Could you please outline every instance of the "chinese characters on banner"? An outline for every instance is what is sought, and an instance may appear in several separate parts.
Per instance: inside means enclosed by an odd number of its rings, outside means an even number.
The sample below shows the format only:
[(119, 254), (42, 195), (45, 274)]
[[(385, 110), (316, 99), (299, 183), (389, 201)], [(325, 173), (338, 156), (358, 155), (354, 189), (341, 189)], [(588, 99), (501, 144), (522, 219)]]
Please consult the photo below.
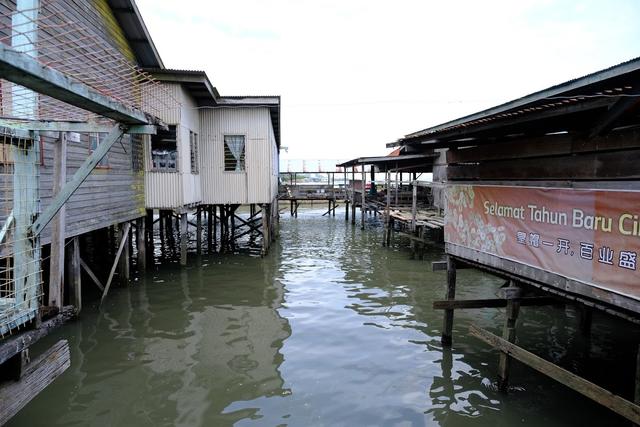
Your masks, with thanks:
[(519, 262), (635, 298), (640, 299), (640, 267), (637, 263), (640, 250), (640, 192), (494, 186), (451, 185), (447, 189), (447, 200), (445, 226), (445, 242)]

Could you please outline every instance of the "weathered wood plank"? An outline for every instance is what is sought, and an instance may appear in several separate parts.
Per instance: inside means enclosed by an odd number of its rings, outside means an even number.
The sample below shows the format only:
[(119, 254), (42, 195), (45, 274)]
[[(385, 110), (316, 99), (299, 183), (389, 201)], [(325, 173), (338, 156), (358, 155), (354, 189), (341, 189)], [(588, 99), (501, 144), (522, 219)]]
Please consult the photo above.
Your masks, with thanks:
[(5, 339), (0, 345), (0, 365), (9, 359), (27, 348), (42, 338), (46, 336), (52, 331), (60, 326), (70, 319), (75, 315), (75, 310), (72, 306), (67, 306), (62, 308), (62, 312), (53, 318), (46, 321), (42, 322), (38, 328), (20, 333), (21, 334)]
[(584, 136), (573, 134), (562, 134), (533, 137), (517, 138), (500, 142), (492, 142), (488, 144), (465, 148), (448, 150), (446, 154), (448, 164), (466, 163), (513, 159), (534, 158), (568, 155), (601, 151), (608, 151), (640, 148), (640, 130), (625, 130), (611, 133), (607, 135), (588, 139)]
[(126, 223), (122, 232), (122, 236), (116, 256), (113, 264), (101, 298), (100, 305), (104, 302), (110, 288), (116, 268), (118, 267), (120, 258), (129, 236), (130, 223)]
[(627, 150), (614, 152), (581, 154), (568, 157), (555, 157), (545, 158), (543, 162), (538, 159), (525, 159), (461, 165), (449, 165), (447, 169), (447, 180), (507, 180), (530, 179), (534, 177), (538, 180), (583, 180), (606, 179), (635, 179), (640, 178), (640, 171), (636, 166), (640, 160), (640, 150)]
[(68, 341), (64, 340), (60, 340), (28, 365), (20, 381), (12, 381), (4, 383), (0, 388), (0, 401), (2, 405), (0, 409), (0, 425), (4, 425), (36, 396), (50, 384), (70, 366), (70, 353)]
[[(494, 298), (496, 299), (453, 300), (438, 300), (433, 302), (433, 309), (441, 310), (454, 309), (468, 309), (491, 308), (502, 308), (507, 306), (508, 299)], [(556, 298), (550, 297), (525, 297), (518, 299), (520, 306), (540, 306), (558, 304), (561, 302)]]
[(96, 166), (109, 150), (112, 145), (123, 135), (123, 128), (117, 124), (98, 147), (85, 161), (82, 167), (78, 169), (69, 182), (66, 183), (57, 196), (53, 199), (51, 203), (38, 218), (34, 223), (31, 228), (33, 234), (38, 235), (77, 189)]
[(633, 403), (552, 363), (509, 342), (487, 331), (472, 324), (469, 329), (470, 334), (519, 361), (602, 405), (637, 424), (640, 424), (640, 406)]

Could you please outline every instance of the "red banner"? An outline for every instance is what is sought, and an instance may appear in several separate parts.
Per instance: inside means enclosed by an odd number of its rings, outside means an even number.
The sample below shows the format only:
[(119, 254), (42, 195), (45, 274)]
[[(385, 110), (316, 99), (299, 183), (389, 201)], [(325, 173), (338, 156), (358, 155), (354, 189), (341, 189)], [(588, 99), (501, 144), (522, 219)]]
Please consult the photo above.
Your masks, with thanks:
[(457, 245), (505, 258), (635, 298), (640, 300), (640, 266), (636, 263), (640, 250), (640, 192), (496, 186), (453, 185), (447, 188), (447, 200), (445, 226), (445, 242)]

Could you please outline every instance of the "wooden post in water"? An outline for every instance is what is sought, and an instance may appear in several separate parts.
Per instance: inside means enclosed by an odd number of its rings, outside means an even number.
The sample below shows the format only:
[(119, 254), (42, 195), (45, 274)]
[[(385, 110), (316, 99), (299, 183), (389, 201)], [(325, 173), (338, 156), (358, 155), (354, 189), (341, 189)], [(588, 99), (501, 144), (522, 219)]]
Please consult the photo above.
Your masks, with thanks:
[[(454, 259), (449, 255), (447, 258), (447, 289), (445, 299), (450, 300), (455, 299), (456, 281), (456, 264)], [(446, 309), (444, 313), (444, 321), (441, 342), (443, 346), (451, 346), (452, 342), (452, 333), (454, 313), (454, 309)]]
[(147, 260), (146, 249), (147, 248), (146, 239), (147, 234), (146, 229), (146, 222), (149, 222), (144, 218), (138, 218), (136, 221), (136, 236), (137, 258), (137, 266), (139, 272), (144, 272), (146, 269), (146, 264)]
[[(64, 260), (65, 248), (66, 220), (66, 204), (63, 204), (52, 222), (51, 248), (48, 305), (62, 308), (63, 304), (64, 274), (65, 258)], [(53, 197), (57, 195), (66, 182), (67, 132), (61, 132), (58, 139), (58, 143), (54, 144)]]
[(202, 251), (202, 211), (200, 206), (197, 207), (196, 220), (196, 251), (198, 255), (201, 255)]
[[(516, 286), (510, 286), (503, 289), (504, 296), (507, 301), (505, 324), (503, 331), (503, 339), (511, 343), (515, 343), (516, 333), (516, 323), (519, 312), (520, 304), (518, 299), (521, 295), (521, 289)], [(511, 361), (511, 357), (505, 352), (501, 352), (499, 361), (498, 374), (498, 386), (501, 391), (506, 391), (508, 386), (509, 373)]]
[(183, 212), (180, 216), (180, 266), (187, 266), (187, 259), (188, 237), (188, 224), (187, 213)]
[(365, 226), (365, 222), (366, 200), (366, 174), (365, 167), (363, 164), (361, 173), (362, 177), (362, 184), (361, 182), (362, 187), (361, 210), (361, 229), (364, 230)]
[(262, 256), (265, 256), (268, 250), (270, 237), (269, 236), (269, 219), (268, 204), (264, 204), (261, 206), (262, 210), (261, 214), (262, 224), (262, 250), (261, 252)]
[(352, 166), (352, 170), (351, 191), (351, 224), (355, 226), (356, 220), (356, 201), (355, 180), (355, 166)]
[(389, 228), (390, 224), (390, 171), (387, 170), (385, 173), (385, 185), (386, 201), (384, 222), (383, 239), (383, 246), (389, 246), (390, 240), (390, 232)]
[(119, 277), (120, 283), (124, 285), (128, 284), (130, 277), (130, 270), (129, 266), (130, 256), (129, 235), (130, 225), (123, 223), (117, 226), (118, 239), (122, 239), (124, 246), (120, 257), (118, 266), (119, 270)]
[(72, 305), (76, 307), (77, 313), (81, 311), (82, 307), (81, 274), (80, 251), (80, 247), (79, 236), (73, 237), (73, 242), (71, 250), (70, 271), (70, 290)]
[(154, 213), (153, 209), (146, 210), (146, 216), (145, 220), (146, 224), (145, 231), (146, 231), (145, 238), (145, 243), (147, 251), (145, 255), (152, 256), (154, 249)]
[(207, 215), (208, 219), (207, 224), (207, 249), (209, 253), (211, 253), (213, 248), (212, 236), (213, 230), (214, 220), (215, 222), (214, 215), (215, 215), (213, 211), (216, 208), (209, 205), (207, 207)]
[(634, 397), (634, 402), (639, 405), (640, 405), (640, 344), (637, 349), (636, 364), (635, 380)]

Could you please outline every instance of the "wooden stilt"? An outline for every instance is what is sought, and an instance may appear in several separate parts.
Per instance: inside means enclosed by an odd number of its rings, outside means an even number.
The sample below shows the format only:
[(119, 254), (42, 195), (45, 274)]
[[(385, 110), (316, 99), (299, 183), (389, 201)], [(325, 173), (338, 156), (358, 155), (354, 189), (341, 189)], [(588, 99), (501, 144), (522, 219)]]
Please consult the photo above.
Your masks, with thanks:
[(197, 207), (196, 228), (196, 251), (198, 255), (201, 255), (202, 251), (202, 212), (201, 207)]
[[(455, 260), (451, 257), (447, 257), (447, 289), (445, 299), (452, 300), (455, 298), (456, 282), (456, 265)], [(452, 334), (454, 313), (454, 309), (446, 309), (444, 315), (444, 319), (443, 330), (441, 340), (443, 346), (450, 346), (452, 343)]]
[(187, 265), (188, 231), (187, 213), (185, 212), (180, 215), (180, 265), (185, 266)]
[(128, 222), (124, 225), (125, 231), (122, 235), (120, 243), (117, 251), (116, 256), (109, 275), (101, 300), (100, 304), (102, 304), (107, 295), (111, 285), (115, 271), (118, 266), (120, 259), (122, 253), (126, 245), (126, 241), (128, 237), (128, 233), (130, 225)]
[(146, 238), (147, 234), (146, 229), (146, 224), (148, 221), (148, 217), (145, 221), (145, 218), (138, 218), (136, 221), (136, 237), (137, 259), (137, 267), (139, 272), (144, 272), (146, 269), (147, 261), (146, 248), (147, 250)]
[(131, 227), (129, 223), (125, 225), (121, 224), (118, 225), (118, 238), (122, 238), (125, 243), (125, 246), (120, 257), (119, 262), (119, 277), (120, 283), (124, 285), (128, 284), (130, 277), (130, 272), (129, 265), (130, 255), (129, 232)]
[(80, 244), (79, 237), (77, 236), (73, 238), (73, 242), (71, 250), (71, 260), (70, 265), (71, 269), (69, 273), (70, 283), (70, 290), (71, 302), (78, 314), (82, 308), (82, 297), (81, 274), (80, 251)]
[[(66, 223), (66, 204), (64, 204), (54, 218), (52, 226), (49, 285), (48, 300), (48, 305), (61, 308), (63, 304), (64, 285), (65, 245)], [(58, 143), (54, 145), (53, 195), (54, 197), (59, 193), (66, 182), (66, 172), (67, 168), (66, 164), (67, 154), (67, 134), (64, 132), (59, 134)]]
[(153, 209), (149, 209), (146, 211), (145, 224), (145, 243), (146, 249), (145, 254), (148, 256), (152, 256), (154, 249), (154, 225), (153, 227), (154, 221), (154, 213)]
[(207, 209), (207, 215), (208, 219), (207, 224), (207, 249), (210, 254), (213, 250), (213, 236), (214, 220), (215, 222), (214, 215), (215, 215), (214, 211), (215, 207), (208, 204)]
[(361, 229), (364, 230), (365, 226), (366, 203), (366, 174), (364, 164), (362, 167), (362, 178), (361, 211)]
[(347, 200), (345, 200), (345, 221), (349, 222), (349, 201)]
[(636, 364), (635, 380), (634, 395), (634, 402), (639, 405), (640, 405), (640, 344), (637, 349)]
[(269, 247), (269, 243), (270, 239), (269, 234), (269, 204), (262, 204), (262, 234), (263, 238), (262, 243), (262, 256), (266, 255)]
[(161, 246), (165, 246), (165, 215), (164, 211), (160, 210), (159, 211), (159, 235)]
[(351, 175), (352, 175), (351, 186), (351, 224), (355, 226), (356, 220), (356, 201), (355, 180), (355, 168), (356, 167), (352, 166)]
[[(503, 331), (503, 339), (511, 343), (515, 343), (516, 333), (516, 323), (519, 312), (520, 304), (519, 298), (521, 294), (520, 288), (514, 286), (503, 289), (507, 302), (505, 323)], [(498, 388), (502, 391), (506, 391), (508, 387), (509, 373), (511, 361), (511, 357), (506, 352), (502, 352), (500, 355), (498, 371)]]

